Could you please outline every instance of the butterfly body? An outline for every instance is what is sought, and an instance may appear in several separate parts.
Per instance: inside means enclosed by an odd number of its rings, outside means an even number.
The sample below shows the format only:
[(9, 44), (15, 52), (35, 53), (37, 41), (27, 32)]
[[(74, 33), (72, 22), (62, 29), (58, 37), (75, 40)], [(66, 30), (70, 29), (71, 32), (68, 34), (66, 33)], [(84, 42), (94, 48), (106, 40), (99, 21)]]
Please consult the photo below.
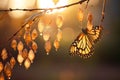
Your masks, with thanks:
[(93, 55), (94, 50), (94, 46), (96, 43), (97, 42), (98, 42), (101, 36), (102, 27), (100, 26), (94, 26), (94, 28), (93, 26), (91, 30), (89, 30), (86, 28), (87, 29), (82, 29), (82, 31), (77, 37), (71, 45), (70, 48), (70, 55), (74, 55), (72, 56), (77, 55), (78, 55), (83, 58), (87, 58), (91, 56), (92, 55)]

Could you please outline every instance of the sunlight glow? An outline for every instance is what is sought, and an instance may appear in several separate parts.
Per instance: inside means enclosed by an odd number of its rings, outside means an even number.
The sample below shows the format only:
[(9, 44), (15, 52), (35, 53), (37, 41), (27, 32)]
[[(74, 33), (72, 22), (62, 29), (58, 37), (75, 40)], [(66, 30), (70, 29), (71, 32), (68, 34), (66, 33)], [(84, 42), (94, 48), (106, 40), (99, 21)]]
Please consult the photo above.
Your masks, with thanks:
[[(26, 0), (9, 0), (8, 8), (17, 9), (15, 8), (21, 9), (34, 7), (32, 6), (35, 4), (35, 0), (28, 0), (30, 1)], [(12, 11), (14, 12), (9, 12), (9, 15), (13, 18), (19, 18), (23, 17), (26, 13), (25, 11)]]
[[(59, 2), (55, 5), (53, 1), (54, 0), (37, 0), (37, 4), (39, 8), (52, 8), (60, 6), (67, 5), (68, 4), (68, 0), (59, 0)], [(60, 11), (60, 12), (65, 10), (66, 9), (62, 9), (58, 11)]]

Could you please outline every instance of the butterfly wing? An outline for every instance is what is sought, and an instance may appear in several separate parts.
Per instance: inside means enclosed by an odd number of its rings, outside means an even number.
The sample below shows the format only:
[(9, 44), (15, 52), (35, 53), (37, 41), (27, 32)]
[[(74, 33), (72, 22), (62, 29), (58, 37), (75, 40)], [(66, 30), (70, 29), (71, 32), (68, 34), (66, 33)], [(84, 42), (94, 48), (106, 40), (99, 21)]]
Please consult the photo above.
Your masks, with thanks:
[(93, 50), (94, 52), (93, 43), (91, 43), (91, 42), (87, 35), (83, 33), (80, 33), (79, 35), (75, 40), (70, 47), (70, 55), (74, 55), (72, 56), (77, 55), (78, 55), (83, 58), (87, 58), (92, 55)]
[(94, 43), (98, 42), (101, 37), (103, 27), (102, 29), (102, 26), (94, 26), (92, 30), (91, 31), (87, 31), (87, 33), (90, 38)]
[(94, 48), (94, 43), (89, 39), (88, 35), (84, 34), (83, 38), (80, 39), (78, 45), (77, 43), (78, 53), (77, 54), (81, 57), (83, 58), (87, 58), (91, 56), (93, 54)]
[(83, 33), (80, 33), (76, 39), (74, 41), (70, 47), (70, 54), (72, 55), (76, 55), (76, 54), (83, 58), (87, 58), (91, 56), (93, 54), (94, 50), (94, 45), (99, 39), (101, 35), (101, 33), (102, 27), (98, 26), (94, 26), (96, 27), (93, 27), (93, 29), (89, 31), (86, 29), (81, 32)]
[(74, 41), (71, 45), (70, 48), (70, 55), (74, 56), (74, 55), (78, 54), (78, 47), (77, 47), (80, 40), (81, 40), (83, 36), (84, 35), (80, 33), (79, 35)]

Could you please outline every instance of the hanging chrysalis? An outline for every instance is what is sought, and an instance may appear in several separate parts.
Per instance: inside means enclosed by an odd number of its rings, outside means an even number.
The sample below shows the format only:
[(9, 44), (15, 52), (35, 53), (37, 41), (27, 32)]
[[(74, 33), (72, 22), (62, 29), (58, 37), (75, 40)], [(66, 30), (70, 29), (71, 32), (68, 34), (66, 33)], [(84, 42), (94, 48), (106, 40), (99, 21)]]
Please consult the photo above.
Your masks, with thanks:
[(32, 38), (32, 40), (34, 40), (38, 37), (38, 33), (36, 29), (35, 28), (32, 32), (31, 36)]
[(33, 41), (32, 44), (32, 48), (35, 53), (37, 52), (38, 47), (37, 43)]
[(59, 46), (59, 41), (56, 39), (54, 42), (54, 46), (56, 50), (57, 51), (60, 45)]
[(9, 62), (8, 61), (5, 65), (4, 70), (4, 72), (8, 79), (10, 79), (12, 74), (12, 70)]
[(84, 13), (83, 13), (82, 9), (79, 9), (78, 16), (79, 21), (82, 22), (84, 17)]
[(40, 21), (38, 23), (38, 29), (40, 33), (41, 37), (44, 29), (44, 23)]
[(58, 17), (57, 15), (56, 24), (59, 29), (60, 28), (62, 27), (63, 23), (63, 17), (59, 15)]
[(89, 13), (88, 16), (88, 21), (91, 23), (93, 19), (93, 17), (91, 13)]
[(26, 49), (24, 49), (22, 53), (22, 58), (23, 56), (24, 60), (28, 57), (28, 50)]
[(59, 41), (61, 41), (62, 37), (62, 31), (59, 29), (58, 28), (57, 39)]
[(48, 41), (50, 37), (50, 34), (48, 32), (44, 32), (43, 35), (43, 37), (44, 41)]
[(25, 30), (26, 32), (30, 32), (31, 30), (31, 28), (29, 24), (26, 24), (25, 26)]
[(22, 58), (22, 53), (19, 53), (17, 57), (17, 61), (18, 61), (21, 66), (22, 64), (22, 63), (24, 60), (23, 56)]
[(45, 49), (48, 56), (51, 49), (51, 42), (49, 40), (45, 42)]
[(19, 41), (18, 45), (17, 46), (18, 51), (21, 52), (23, 50), (24, 46), (22, 41)]
[(13, 69), (16, 63), (16, 61), (14, 57), (13, 56), (10, 60), (11, 69)]
[(33, 23), (33, 21), (29, 21), (25, 26), (25, 30), (26, 32), (30, 32), (31, 31), (31, 27)]
[(31, 63), (29, 59), (27, 58), (24, 63), (25, 68), (28, 69), (30, 67)]
[(54, 4), (56, 5), (59, 1), (60, 0), (53, 0)]
[(11, 43), (11, 47), (15, 50), (16, 50), (17, 44), (17, 42), (14, 38)]
[(92, 22), (93, 18), (92, 14), (88, 14), (88, 17), (87, 28), (89, 31), (92, 30), (93, 26)]
[(1, 55), (2, 59), (2, 60), (6, 60), (8, 58), (8, 54), (6, 49), (4, 48), (2, 51)]
[(30, 60), (32, 64), (35, 57), (35, 55), (32, 49), (31, 49), (28, 54), (28, 57)]
[(4, 74), (2, 73), (0, 73), (0, 80), (5, 80)]
[(3, 64), (4, 63), (0, 62), (0, 74), (2, 72), (3, 68)]
[(27, 45), (31, 42), (32, 39), (31, 36), (30, 32), (25, 32), (24, 37), (24, 39)]

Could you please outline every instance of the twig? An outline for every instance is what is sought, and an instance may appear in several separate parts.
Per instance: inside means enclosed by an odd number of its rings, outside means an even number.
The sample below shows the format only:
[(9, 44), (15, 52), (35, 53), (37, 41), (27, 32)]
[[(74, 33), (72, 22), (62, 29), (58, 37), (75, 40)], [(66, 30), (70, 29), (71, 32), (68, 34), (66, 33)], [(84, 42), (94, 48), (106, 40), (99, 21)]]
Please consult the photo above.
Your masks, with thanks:
[(89, 1), (87, 0), (80, 0), (80, 1), (66, 5), (53, 8), (40, 8), (28, 9), (17, 9), (19, 8), (13, 9), (12, 8), (0, 10), (0, 12), (4, 12), (17, 11), (30, 11), (43, 10), (51, 10), (64, 8), (72, 6), (79, 4), (81, 4), (86, 1)]
[(105, 14), (105, 10), (106, 4), (106, 0), (104, 0), (103, 5), (102, 12), (101, 23), (103, 22)]

